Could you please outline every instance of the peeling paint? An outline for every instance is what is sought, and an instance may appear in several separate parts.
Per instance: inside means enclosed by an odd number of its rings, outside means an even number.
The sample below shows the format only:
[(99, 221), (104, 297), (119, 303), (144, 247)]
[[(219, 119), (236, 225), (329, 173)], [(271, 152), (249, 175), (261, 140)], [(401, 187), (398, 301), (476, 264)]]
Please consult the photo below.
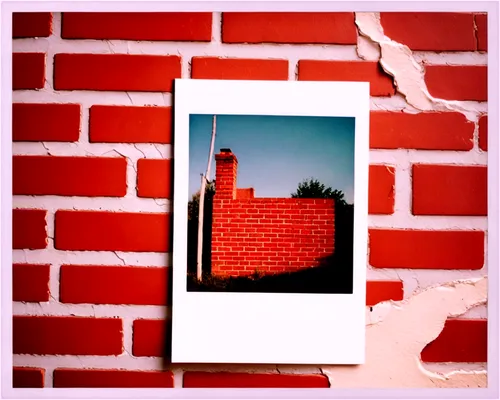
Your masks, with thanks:
[(478, 115), (486, 110), (486, 103), (480, 103), (460, 101), (447, 101), (442, 99), (434, 98), (429, 92), (424, 80), (425, 70), (423, 66), (417, 62), (411, 51), (406, 45), (396, 42), (385, 36), (380, 20), (380, 13), (368, 13), (360, 12), (356, 13), (355, 22), (358, 27), (360, 35), (364, 36), (380, 46), (381, 55), (379, 61), (384, 71), (393, 77), (397, 91), (402, 94), (410, 105), (422, 111), (455, 111), (463, 113), (467, 119), (474, 122), (478, 120)]
[(357, 47), (356, 49), (359, 57), (366, 61), (379, 61), (381, 55), (380, 48), (379, 44), (373, 41), (366, 36), (358, 35), (357, 43)]
[(427, 370), (420, 359), (420, 354), (426, 345), (439, 336), (448, 317), (455, 317), (478, 305), (486, 303), (487, 297), (487, 277), (477, 279), (456, 281), (425, 288), (409, 298), (399, 302), (389, 301), (375, 305), (372, 313), (367, 308), (366, 357), (365, 364), (354, 366), (335, 366), (323, 367), (324, 374), (329, 378), (332, 388), (343, 388), (364, 386), (371, 388), (409, 387), (418, 388), (441, 387), (486, 387), (487, 379), (487, 371), (455, 371), (445, 374)]

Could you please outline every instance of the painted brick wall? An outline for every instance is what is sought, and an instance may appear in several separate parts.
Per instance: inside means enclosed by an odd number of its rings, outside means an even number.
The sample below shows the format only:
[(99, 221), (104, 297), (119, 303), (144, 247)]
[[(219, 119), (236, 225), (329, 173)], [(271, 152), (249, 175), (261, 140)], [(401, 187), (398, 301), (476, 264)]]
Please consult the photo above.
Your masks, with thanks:
[(247, 275), (258, 272), (266, 275), (297, 270), (321, 265), (334, 251), (335, 217), (333, 200), (327, 199), (259, 198), (254, 198), (255, 194), (252, 188), (246, 189), (237, 189), (237, 179), (238, 161), (236, 155), (227, 151), (222, 151), (216, 155), (215, 195), (213, 201), (212, 234), (211, 242), (212, 258), (211, 270), (213, 274), (230, 276)]
[[(168, 334), (170, 273), (172, 128), (171, 124), (172, 78), (195, 78), (309, 80), (370, 80), (371, 86), (369, 209), (369, 242), (367, 270), (367, 306), (386, 300), (409, 299), (416, 291), (459, 279), (487, 276), (486, 170), (487, 166), (486, 15), (473, 13), (381, 13), (381, 26), (393, 40), (409, 45), (413, 60), (424, 68), (423, 84), (433, 96), (460, 102), (463, 111), (432, 104), (423, 110), (411, 106), (378, 62), (380, 55), (359, 35), (354, 13), (163, 13), (159, 14), (57, 13), (15, 14), (13, 22), (13, 206), (13, 241), (14, 385), (18, 387), (132, 386), (143, 387), (256, 386), (277, 387), (324, 387), (330, 385), (319, 366), (279, 366), (279, 374), (275, 366), (215, 366), (195, 365), (164, 369), (165, 339)], [(482, 305), (448, 321), (439, 337), (425, 348), (421, 356), (430, 370), (482, 369), (486, 360), (486, 307)], [(383, 339), (394, 344), (400, 333), (393, 331)]]

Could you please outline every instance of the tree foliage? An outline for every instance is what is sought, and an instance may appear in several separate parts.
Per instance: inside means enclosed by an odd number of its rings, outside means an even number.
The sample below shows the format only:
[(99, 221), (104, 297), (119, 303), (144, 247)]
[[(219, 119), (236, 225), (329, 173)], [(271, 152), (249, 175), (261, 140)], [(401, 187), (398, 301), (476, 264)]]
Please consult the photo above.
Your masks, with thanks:
[[(188, 221), (198, 221), (199, 210), (200, 194), (200, 190), (193, 195), (191, 200), (188, 203)], [(205, 205), (211, 205), (210, 203), (212, 200), (215, 193), (215, 180), (207, 182), (205, 192)]]
[(334, 189), (326, 186), (318, 180), (314, 178), (309, 178), (299, 183), (297, 188), (295, 192), (291, 194), (291, 198), (317, 198), (334, 199), (336, 205), (342, 206), (347, 204), (344, 193), (340, 190)]

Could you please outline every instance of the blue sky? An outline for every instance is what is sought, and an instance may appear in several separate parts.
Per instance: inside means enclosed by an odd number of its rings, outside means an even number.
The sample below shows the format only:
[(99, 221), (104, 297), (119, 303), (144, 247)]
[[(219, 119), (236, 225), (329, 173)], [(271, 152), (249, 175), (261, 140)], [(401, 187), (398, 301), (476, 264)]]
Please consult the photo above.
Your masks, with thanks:
[[(289, 197), (301, 181), (312, 177), (333, 188), (344, 191), (347, 202), (353, 203), (354, 197), (354, 118), (343, 117), (273, 116), (217, 115), (214, 154), (218, 153), (221, 148), (230, 148), (238, 160), (238, 169), (237, 188), (254, 187), (256, 197)], [(212, 130), (212, 115), (190, 115), (189, 192), (190, 197), (200, 189), (200, 174), (205, 173), (206, 169)], [(212, 158), (211, 180), (215, 178), (215, 158)]]

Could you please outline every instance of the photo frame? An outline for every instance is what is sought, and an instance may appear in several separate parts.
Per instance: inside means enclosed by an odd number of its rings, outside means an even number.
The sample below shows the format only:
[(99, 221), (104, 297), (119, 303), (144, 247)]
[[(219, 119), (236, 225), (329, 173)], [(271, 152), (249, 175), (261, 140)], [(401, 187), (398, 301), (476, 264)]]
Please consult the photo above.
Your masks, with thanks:
[[(363, 364), (365, 355), (365, 330), (367, 242), (368, 236), (369, 82), (331, 82), (192, 80), (176, 79), (174, 110), (174, 182), (172, 363), (341, 364)], [(263, 284), (260, 278), (247, 278), (253, 275), (254, 261), (260, 260), (268, 282), (285, 282), (276, 278), (276, 269), (289, 282), (300, 273), (315, 273), (316, 257), (302, 259), (305, 249), (328, 252), (334, 248), (330, 217), (332, 213), (325, 208), (339, 209), (339, 200), (293, 200), (293, 195), (284, 201), (287, 205), (280, 213), (285, 216), (296, 213), (300, 228), (286, 230), (281, 219), (270, 219), (266, 213), (249, 228), (252, 234), (247, 234), (243, 226), (250, 226), (244, 218), (227, 228), (216, 238), (217, 228), (228, 222), (227, 218), (216, 220), (218, 211), (228, 213), (233, 207), (273, 207), (282, 196), (259, 200), (252, 190), (250, 197), (239, 201), (237, 168), (244, 168), (235, 160), (238, 156), (226, 144), (234, 143), (242, 151), (252, 146), (276, 153), (287, 147), (287, 129), (297, 131), (296, 154), (300, 154), (306, 143), (319, 149), (332, 148), (326, 141), (343, 131), (344, 138), (350, 138), (352, 157), (349, 162), (353, 210), (350, 234), (352, 241), (346, 252), (353, 256), (349, 260), (350, 282), (343, 289), (325, 290), (331, 282), (334, 287), (337, 280), (334, 274), (317, 280), (323, 289), (294, 290), (306, 285), (302, 275), (293, 281), (295, 286)], [(213, 223), (211, 275), (246, 275), (223, 287), (234, 288), (236, 282), (249, 282), (248, 289), (196, 290), (190, 283), (203, 282), (199, 256), (195, 276), (189, 274), (188, 263), (188, 207), (193, 197), (193, 186), (204, 187), (199, 172), (190, 168), (194, 143), (195, 125), (207, 124), (213, 119), (212, 136), (203, 133), (205, 154), (199, 162), (206, 163), (215, 178), (215, 194), (211, 218)], [(252, 236), (264, 225), (269, 232), (270, 239), (277, 238), (286, 245), (297, 242), (293, 258), (287, 258), (285, 251), (278, 246), (265, 245), (264, 234), (259, 239)], [(229, 140), (232, 128), (230, 122), (236, 127), (260, 125), (260, 138), (248, 138), (245, 146), (241, 135)], [(246, 253), (241, 257), (224, 257), (227, 247), (216, 247), (217, 240), (237, 240), (239, 232), (243, 238), (238, 248)], [(276, 160), (283, 177), (267, 185), (274, 188), (292, 172), (293, 155), (287, 154), (289, 162)], [(225, 124), (225, 146), (220, 146), (214, 141), (216, 125), (214, 116)], [(255, 167), (272, 158), (262, 152), (260, 160), (247, 153), (245, 167), (249, 171), (249, 159)], [(308, 161), (320, 173), (330, 169), (317, 161), (312, 149)], [(337, 148), (337, 155), (322, 154), (325, 160), (338, 160), (347, 150)], [(274, 131), (281, 135), (272, 147), (265, 137), (267, 131), (269, 139)], [(312, 239), (303, 232), (317, 232), (323, 236)], [(321, 218), (327, 229), (320, 230), (316, 224)], [(272, 117), (281, 118), (274, 126), (268, 125)], [(200, 204), (207, 197), (198, 194)], [(199, 224), (197, 238), (203, 238)], [(280, 251), (273, 258), (268, 251)], [(298, 125), (304, 125), (302, 137)], [(228, 178), (224, 174), (228, 171), (233, 174)]]

